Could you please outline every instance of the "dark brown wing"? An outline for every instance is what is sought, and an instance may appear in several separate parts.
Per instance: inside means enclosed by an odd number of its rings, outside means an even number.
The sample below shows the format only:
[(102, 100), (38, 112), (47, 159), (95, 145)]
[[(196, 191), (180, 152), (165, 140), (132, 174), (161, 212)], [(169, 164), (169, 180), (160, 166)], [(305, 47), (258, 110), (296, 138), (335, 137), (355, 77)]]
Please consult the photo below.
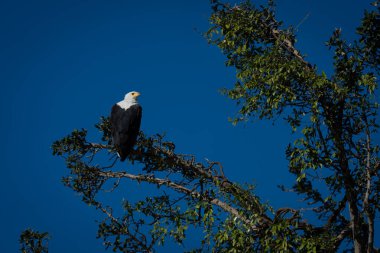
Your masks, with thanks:
[(142, 107), (137, 104), (132, 106), (125, 110), (116, 104), (112, 107), (111, 116), (110, 121), (111, 119), (112, 132), (113, 142), (118, 151), (121, 161), (124, 161), (132, 149), (136, 142), (138, 134), (140, 129), (142, 114)]

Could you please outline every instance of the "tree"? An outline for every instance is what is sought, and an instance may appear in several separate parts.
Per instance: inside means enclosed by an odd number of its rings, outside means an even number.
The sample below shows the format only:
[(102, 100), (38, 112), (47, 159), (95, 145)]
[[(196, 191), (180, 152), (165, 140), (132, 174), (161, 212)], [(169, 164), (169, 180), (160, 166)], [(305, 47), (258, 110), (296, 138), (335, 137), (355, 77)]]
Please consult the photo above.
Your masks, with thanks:
[(20, 241), (21, 248), (20, 249), (22, 253), (48, 253), (48, 241), (49, 237), (48, 233), (44, 232), (45, 233), (41, 233), (37, 231), (33, 231), (32, 229), (27, 229), (21, 233), (19, 241)]
[[(237, 81), (234, 87), (222, 91), (230, 98), (237, 101), (239, 111), (232, 123), (238, 123), (256, 117), (263, 119), (282, 117), (301, 137), (287, 147), (286, 154), (289, 161), (289, 172), (295, 175), (295, 183), (290, 190), (305, 197), (305, 208), (300, 209), (286, 208), (274, 209), (261, 201), (255, 194), (253, 185), (241, 185), (231, 181), (224, 175), (221, 163), (210, 161), (199, 162), (193, 155), (177, 154), (174, 144), (161, 135), (147, 136), (141, 132), (134, 150), (128, 159), (140, 173), (134, 174), (116, 168), (118, 159), (111, 140), (109, 119), (103, 116), (96, 127), (102, 135), (100, 142), (92, 142), (87, 139), (87, 129), (75, 130), (69, 135), (53, 144), (53, 154), (64, 157), (70, 175), (63, 178), (64, 184), (82, 195), (83, 201), (104, 213), (105, 219), (99, 224), (98, 237), (103, 239), (106, 246), (121, 252), (154, 252), (156, 245), (163, 244), (170, 238), (181, 245), (186, 238), (186, 232), (190, 226), (200, 229), (204, 233), (199, 247), (192, 251), (242, 252), (267, 251), (334, 252), (342, 248), (359, 252), (378, 252), (374, 245), (374, 223), (380, 207), (379, 146), (373, 143), (372, 137), (378, 127), (376, 120), (378, 104), (374, 101), (379, 71), (379, 1), (373, 2), (374, 10), (366, 11), (357, 32), (360, 39), (351, 43), (344, 40), (340, 30), (336, 28), (327, 44), (334, 52), (334, 75), (328, 76), (306, 60), (294, 45), (296, 38), (293, 28), (283, 28), (282, 22), (276, 21), (273, 2), (269, 1), (267, 6), (256, 7), (248, 2), (233, 6), (212, 0), (211, 29), (206, 33), (209, 43), (218, 46), (227, 57), (227, 65), (237, 70)], [(122, 213), (118, 213), (98, 198), (99, 194), (111, 184), (112, 190), (120, 186), (125, 178), (138, 183), (157, 185), (157, 190), (147, 197), (136, 202), (125, 200)], [(306, 212), (312, 212), (319, 221), (314, 224), (303, 219)], [(105, 156), (110, 157), (110, 164), (104, 164)]]

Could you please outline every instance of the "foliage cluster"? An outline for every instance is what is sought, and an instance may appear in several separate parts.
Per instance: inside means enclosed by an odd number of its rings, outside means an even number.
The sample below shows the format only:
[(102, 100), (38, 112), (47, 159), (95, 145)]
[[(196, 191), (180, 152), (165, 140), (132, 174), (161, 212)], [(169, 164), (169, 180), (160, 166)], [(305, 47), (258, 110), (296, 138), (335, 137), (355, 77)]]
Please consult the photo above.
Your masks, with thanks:
[(48, 246), (49, 234), (45, 232), (42, 233), (31, 229), (26, 229), (21, 233), (19, 241), (20, 241), (20, 251), (23, 253), (48, 253)]

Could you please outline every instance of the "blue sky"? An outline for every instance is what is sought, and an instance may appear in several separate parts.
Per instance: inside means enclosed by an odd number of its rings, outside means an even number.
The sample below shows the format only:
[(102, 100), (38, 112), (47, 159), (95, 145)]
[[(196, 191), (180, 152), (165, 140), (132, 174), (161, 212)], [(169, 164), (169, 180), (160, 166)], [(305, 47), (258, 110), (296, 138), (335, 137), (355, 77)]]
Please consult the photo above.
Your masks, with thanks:
[[(112, 105), (123, 98), (127, 91), (136, 90), (141, 92), (140, 102), (144, 109), (142, 130), (148, 134), (166, 133), (167, 138), (175, 142), (179, 152), (196, 154), (199, 159), (205, 158), (222, 162), (227, 176), (236, 181), (255, 183), (263, 201), (267, 201), (276, 207), (296, 203), (294, 196), (282, 192), (277, 188), (278, 184), (290, 184), (292, 179), (288, 174), (284, 152), (286, 145), (293, 140), (289, 129), (280, 119), (274, 123), (256, 121), (234, 127), (226, 120), (236, 112), (235, 104), (219, 94), (218, 88), (231, 87), (234, 81), (234, 70), (225, 68), (223, 56), (216, 47), (209, 46), (201, 34), (208, 29), (209, 3), (205, 0), (181, 1), (128, 1), (45, 1), (5, 0), (0, 3), (0, 57), (0, 100), (2, 144), (0, 148), (2, 181), (0, 185), (1, 201), (0, 216), (3, 220), (0, 229), (0, 252), (16, 252), (18, 248), (18, 235), (24, 228), (31, 227), (41, 231), (48, 231), (52, 237), (49, 246), (51, 252), (104, 252), (101, 241), (95, 239), (97, 228), (96, 220), (101, 219), (96, 211), (80, 201), (80, 197), (61, 184), (60, 178), (67, 173), (62, 159), (52, 156), (50, 147), (53, 141), (69, 133), (75, 128), (93, 129), (100, 116), (109, 114)], [(324, 45), (335, 27), (342, 27), (345, 38), (352, 38), (364, 10), (371, 2), (362, 0), (346, 1), (279, 0), (277, 5), (278, 17), (288, 24), (298, 25), (298, 46), (309, 62), (317, 64), (319, 68), (331, 73), (331, 54)]]

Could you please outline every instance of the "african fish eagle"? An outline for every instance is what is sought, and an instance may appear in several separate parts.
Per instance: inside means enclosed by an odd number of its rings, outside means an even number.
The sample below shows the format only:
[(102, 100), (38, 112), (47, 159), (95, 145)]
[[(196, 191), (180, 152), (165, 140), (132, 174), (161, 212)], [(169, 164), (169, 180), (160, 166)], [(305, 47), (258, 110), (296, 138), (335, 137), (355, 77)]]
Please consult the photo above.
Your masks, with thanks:
[(126, 94), (123, 100), (115, 104), (112, 108), (110, 120), (111, 124), (111, 129), (113, 141), (114, 146), (115, 146), (121, 161), (125, 160), (133, 148), (136, 142), (140, 127), (142, 115), (142, 107), (138, 104), (137, 99), (140, 93), (135, 91), (133, 91)]

